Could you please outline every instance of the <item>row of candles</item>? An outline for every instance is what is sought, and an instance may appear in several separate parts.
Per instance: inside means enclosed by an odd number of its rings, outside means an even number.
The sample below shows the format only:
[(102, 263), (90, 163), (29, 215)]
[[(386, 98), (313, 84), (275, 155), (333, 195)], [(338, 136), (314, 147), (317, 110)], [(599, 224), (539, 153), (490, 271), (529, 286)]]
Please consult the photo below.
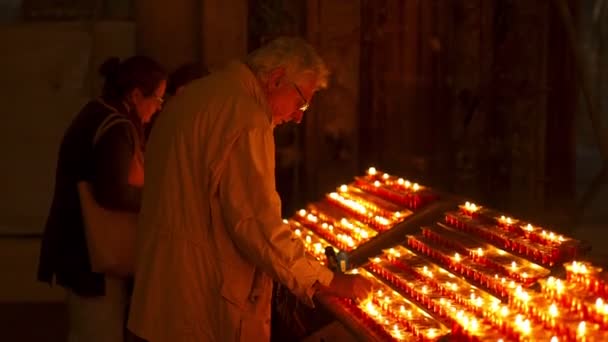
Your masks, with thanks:
[(554, 277), (550, 277), (540, 281), (541, 292), (544, 296), (576, 312), (583, 319), (597, 323), (604, 329), (608, 329), (608, 304), (605, 298), (592, 293), (587, 292), (582, 284), (565, 279), (559, 279)]
[[(593, 304), (585, 303), (590, 308), (587, 315), (581, 315), (581, 302), (577, 305), (566, 305), (548, 292), (551, 285), (545, 285), (542, 293), (526, 290), (520, 285), (509, 287), (509, 304), (502, 304), (499, 299), (474, 286), (439, 266), (433, 264), (401, 246), (384, 251), (384, 255), (373, 259), (368, 268), (434, 312), (443, 316), (448, 316), (448, 310), (442, 309), (443, 305), (437, 305), (437, 297), (440, 304), (453, 303), (463, 305), (479, 323), (483, 320), (489, 323), (501, 333), (506, 334), (509, 339), (523, 341), (599, 341), (608, 340), (608, 331), (605, 331), (608, 314), (608, 306), (602, 298), (597, 298)], [(453, 328), (471, 332), (471, 327), (461, 321)], [(559, 299), (566, 298), (568, 291), (561, 291)], [(553, 278), (548, 278), (548, 284), (560, 284)], [(484, 332), (483, 339), (496, 340)], [(471, 337), (475, 334), (467, 334)]]
[(533, 242), (529, 239), (512, 231), (501, 230), (497, 225), (484, 223), (465, 215), (461, 212), (454, 211), (446, 213), (445, 220), (447, 224), (465, 232), (475, 235), (511, 251), (519, 254), (547, 266), (553, 266), (562, 260), (562, 256), (559, 249), (554, 247), (548, 246)]
[(602, 268), (595, 266), (587, 262), (573, 261), (568, 263), (564, 264), (567, 280), (581, 285), (585, 291), (587, 291), (596, 296), (608, 296), (608, 273), (604, 272)]
[(507, 230), (517, 232), (536, 242), (542, 243), (546, 245), (561, 245), (571, 243), (576, 243), (576, 241), (572, 239), (548, 230), (541, 227), (535, 226), (530, 223), (526, 223), (504, 215), (500, 215), (494, 211), (482, 207), (470, 202), (465, 202), (464, 204), (459, 206), (460, 211), (464, 214), (472, 218), (480, 218), (488, 221), (497, 223), (499, 227), (503, 228)]
[(508, 340), (518, 341), (541, 340), (549, 341), (554, 334), (549, 330), (540, 325), (535, 325), (521, 316), (517, 316), (517, 312), (502, 304), (499, 299), (465, 281), (444, 269), (427, 262), (423, 259), (399, 249), (395, 252), (397, 256), (389, 254), (374, 259), (368, 267), (381, 277), (385, 279), (436, 314), (451, 321), (454, 333), (462, 335), (469, 340), (485, 340), (489, 341)]
[[(586, 320), (582, 306), (576, 305), (566, 305), (565, 297), (573, 298), (572, 293), (560, 299), (558, 294), (560, 290), (555, 291), (554, 286), (558, 287), (559, 282), (551, 281), (547, 279), (544, 283), (542, 292), (540, 293), (517, 287), (510, 299), (511, 305), (516, 307), (522, 312), (541, 323), (546, 327), (551, 329), (568, 341), (608, 341), (608, 331), (600, 324)], [(603, 311), (603, 302), (595, 304), (600, 306)]]
[(412, 273), (408, 273), (395, 267), (385, 260), (378, 260), (366, 266), (369, 270), (390, 284), (401, 293), (410, 298), (419, 305), (426, 308), (446, 321), (452, 328), (453, 334), (457, 334), (461, 340), (473, 341), (479, 339), (480, 335), (488, 330), (492, 326), (487, 321), (477, 315), (463, 303), (446, 299), (438, 289), (427, 284)]
[[(493, 291), (502, 297), (507, 297), (511, 291), (521, 284), (514, 280), (498, 274), (491, 268), (477, 262), (471, 257), (467, 255), (462, 255), (458, 252), (454, 253), (452, 249), (435, 244), (428, 239), (422, 236), (415, 236), (411, 235), (407, 237), (407, 243), (410, 248), (438, 262), (453, 271)], [(511, 266), (517, 267), (517, 264)]]
[(464, 230), (475, 233), (491, 241), (499, 243), (505, 247), (550, 266), (554, 265), (561, 261), (567, 260), (576, 256), (580, 247), (580, 242), (571, 238), (565, 237), (552, 231), (500, 214), (495, 211), (487, 209), (470, 202), (459, 206), (459, 211), (448, 213), (446, 217), (446, 222), (451, 225)]
[[(553, 282), (549, 280), (548, 284), (556, 284), (553, 292), (545, 290), (541, 293), (524, 290), (523, 284), (508, 278), (500, 277), (496, 274), (491, 276), (492, 269), (487, 268), (481, 271), (475, 257), (468, 255), (462, 256), (455, 252), (450, 258), (451, 249), (435, 245), (423, 237), (417, 236), (408, 236), (408, 245), (442, 263), (461, 274), (480, 283), (486, 287), (497, 292), (503, 297), (508, 298), (511, 305), (543, 325), (552, 329), (566, 340), (608, 340), (608, 336), (599, 328), (607, 328), (608, 316), (608, 305), (604, 306), (604, 299), (593, 297), (599, 294), (606, 294), (601, 292), (602, 286), (597, 286), (603, 282), (597, 276), (601, 270), (589, 264), (581, 262), (572, 262), (565, 265), (567, 276), (572, 286), (564, 290), (563, 285), (559, 285), (561, 281)], [(549, 288), (544, 285), (547, 281), (539, 280), (544, 289)], [(587, 295), (586, 300), (580, 300), (581, 293)], [(560, 312), (565, 314), (561, 319), (556, 318)], [(515, 268), (517, 264), (512, 260), (512, 267)], [(473, 256), (480, 253), (472, 252)], [(591, 306), (596, 309), (590, 311)]]
[(422, 227), (422, 236), (437, 244), (447, 247), (470, 257), (475, 261), (483, 265), (487, 266), (493, 271), (490, 275), (498, 272), (527, 285), (532, 284), (541, 278), (549, 275), (549, 270), (527, 260), (514, 255), (491, 245), (472, 238), (464, 234), (439, 224), (431, 227)]
[(354, 184), (357, 187), (371, 193), (413, 210), (418, 209), (438, 198), (431, 190), (421, 186), (417, 183), (393, 176), (379, 171), (375, 167), (370, 167), (367, 171), (366, 175), (362, 177), (356, 177)]
[(375, 229), (381, 232), (387, 231), (406, 218), (409, 211), (405, 208), (396, 207), (393, 203), (387, 202), (379, 198), (372, 198), (372, 196), (361, 191), (351, 186), (345, 185), (341, 185), (336, 192), (329, 193), (326, 198), (328, 202), (344, 210), (360, 221), (371, 226)]
[(321, 237), (314, 232), (308, 229), (297, 222), (292, 220), (284, 220), (284, 223), (289, 225), (293, 232), (295, 236), (301, 239), (303, 243), (306, 252), (325, 265), (326, 263), (326, 258), (325, 249), (328, 247), (333, 248), (336, 255), (339, 252), (337, 248)]
[(346, 251), (351, 251), (375, 236), (377, 232), (362, 224), (354, 220), (345, 218), (337, 219), (329, 216), (313, 208), (313, 210), (309, 211), (302, 209), (291, 219), (310, 229), (340, 249)]
[[(387, 341), (412, 341), (433, 342), (450, 333), (450, 329), (426, 313), (416, 305), (388, 287), (371, 274), (363, 269), (353, 269), (349, 273), (358, 273), (368, 278), (373, 284), (374, 291), (368, 297), (354, 302), (344, 298), (336, 299), (336, 305), (341, 305), (365, 324), (365, 328), (373, 331), (385, 337)], [(295, 235), (302, 240), (306, 252), (324, 264), (326, 263), (325, 247), (334, 248), (334, 253), (339, 252), (330, 243), (322, 238), (315, 232), (307, 228), (297, 221), (291, 219), (283, 221), (290, 226)], [(300, 217), (306, 217), (306, 215), (300, 215)]]
[(377, 279), (374, 275), (363, 269), (354, 269), (351, 273), (358, 273), (369, 279), (373, 285), (374, 291), (368, 295), (368, 297), (357, 301), (357, 305), (361, 312), (359, 318), (370, 319), (378, 326), (382, 327), (384, 331), (391, 336), (393, 340), (400, 341), (418, 341), (429, 342), (436, 341), (442, 337), (450, 333), (450, 329), (421, 309), (416, 305)]

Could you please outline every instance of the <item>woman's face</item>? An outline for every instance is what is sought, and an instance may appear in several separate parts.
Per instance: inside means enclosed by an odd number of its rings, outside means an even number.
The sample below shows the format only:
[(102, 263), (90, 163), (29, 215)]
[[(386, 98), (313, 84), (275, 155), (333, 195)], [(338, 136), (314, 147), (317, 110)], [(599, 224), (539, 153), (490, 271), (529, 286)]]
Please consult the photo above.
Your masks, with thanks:
[(166, 86), (166, 82), (164, 79), (150, 96), (144, 96), (142, 92), (138, 89), (134, 89), (132, 96), (132, 101), (138, 116), (142, 119), (142, 123), (146, 123), (150, 121), (151, 117), (158, 111), (162, 108), (163, 100), (165, 94)]

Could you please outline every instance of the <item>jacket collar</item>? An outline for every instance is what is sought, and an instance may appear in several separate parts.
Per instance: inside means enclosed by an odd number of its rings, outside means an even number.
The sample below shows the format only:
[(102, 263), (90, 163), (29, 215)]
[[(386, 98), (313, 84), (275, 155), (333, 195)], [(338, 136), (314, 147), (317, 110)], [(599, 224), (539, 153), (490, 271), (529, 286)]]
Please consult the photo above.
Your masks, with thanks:
[(262, 87), (260, 82), (256, 76), (246, 64), (238, 61), (235, 61), (228, 64), (226, 70), (237, 77), (240, 81), (246, 93), (250, 95), (260, 106), (266, 114), (270, 124), (272, 124), (272, 112), (268, 103), (266, 95)]

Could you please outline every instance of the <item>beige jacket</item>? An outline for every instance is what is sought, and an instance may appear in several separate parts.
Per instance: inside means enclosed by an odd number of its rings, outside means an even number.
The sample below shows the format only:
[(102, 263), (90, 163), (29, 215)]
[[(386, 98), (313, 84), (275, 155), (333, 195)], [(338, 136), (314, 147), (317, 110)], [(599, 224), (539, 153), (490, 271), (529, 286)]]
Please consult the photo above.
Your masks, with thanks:
[(135, 286), (128, 325), (130, 330), (150, 342), (213, 341), (269, 341), (270, 329), (270, 304), (273, 278), (284, 284), (296, 295), (311, 304), (314, 283), (329, 284), (334, 274), (306, 255), (302, 244), (283, 223), (280, 214), (280, 200), (275, 190), (273, 130), (270, 111), (258, 82), (246, 65), (234, 62), (223, 70), (190, 84), (176, 97), (170, 101), (157, 122), (147, 147), (145, 168), (146, 178), (137, 236)]

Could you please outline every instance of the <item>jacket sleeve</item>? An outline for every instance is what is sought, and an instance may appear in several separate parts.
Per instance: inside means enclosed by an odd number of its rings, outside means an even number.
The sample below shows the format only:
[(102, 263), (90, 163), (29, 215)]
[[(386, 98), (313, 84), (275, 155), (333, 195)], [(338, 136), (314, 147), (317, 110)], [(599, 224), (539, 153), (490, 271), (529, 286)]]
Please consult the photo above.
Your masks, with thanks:
[(133, 212), (139, 211), (141, 196), (141, 188), (133, 186), (129, 184), (129, 174), (131, 165), (134, 155), (134, 142), (131, 134), (130, 128), (127, 124), (121, 123), (110, 127), (100, 138), (95, 145), (93, 151), (93, 166), (92, 185), (95, 198), (103, 208), (114, 210), (123, 210)]
[(271, 130), (253, 129), (242, 134), (233, 145), (219, 184), (219, 197), (228, 232), (236, 246), (244, 256), (288, 288), (297, 296), (312, 306), (313, 285), (317, 282), (327, 287), (333, 278), (334, 273), (306, 254), (301, 240), (295, 236), (281, 218), (280, 200), (275, 188), (274, 167), (274, 142)]

